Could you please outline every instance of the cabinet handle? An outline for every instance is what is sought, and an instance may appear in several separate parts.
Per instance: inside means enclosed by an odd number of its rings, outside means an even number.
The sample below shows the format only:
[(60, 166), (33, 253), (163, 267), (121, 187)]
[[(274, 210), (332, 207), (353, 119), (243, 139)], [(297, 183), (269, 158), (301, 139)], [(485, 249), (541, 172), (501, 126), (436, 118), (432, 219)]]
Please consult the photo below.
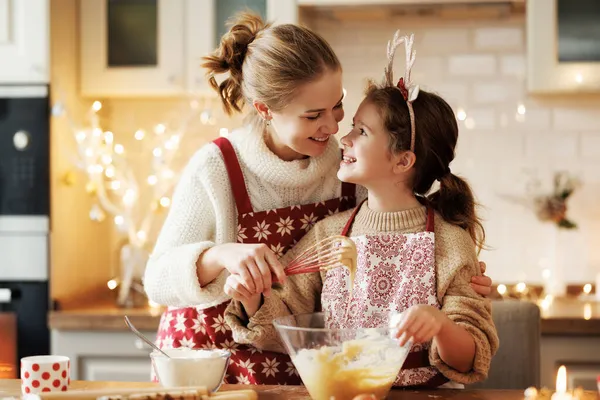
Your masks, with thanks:
[(139, 350), (151, 352), (153, 349), (147, 344), (142, 340), (138, 338), (139, 339), (135, 339), (134, 343), (135, 347)]

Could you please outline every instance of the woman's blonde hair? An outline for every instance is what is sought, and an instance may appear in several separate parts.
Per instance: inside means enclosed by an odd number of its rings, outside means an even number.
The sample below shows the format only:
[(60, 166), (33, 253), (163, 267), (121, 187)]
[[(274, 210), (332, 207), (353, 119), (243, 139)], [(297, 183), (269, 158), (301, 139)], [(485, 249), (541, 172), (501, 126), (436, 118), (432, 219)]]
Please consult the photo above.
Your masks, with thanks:
[[(328, 70), (336, 71), (341, 69), (340, 62), (330, 46), (322, 37), (307, 28), (293, 24), (285, 24), (273, 26), (269, 23), (265, 23), (259, 15), (252, 12), (244, 11), (229, 21), (230, 29), (221, 39), (220, 44), (213, 54), (205, 57), (202, 67), (206, 68), (211, 87), (218, 92), (227, 115), (242, 111), (244, 104), (250, 104), (254, 101), (259, 101), (267, 105), (273, 111), (280, 111), (293, 99), (299, 86), (317, 79)], [(229, 76), (219, 84), (214, 75), (227, 72)]]

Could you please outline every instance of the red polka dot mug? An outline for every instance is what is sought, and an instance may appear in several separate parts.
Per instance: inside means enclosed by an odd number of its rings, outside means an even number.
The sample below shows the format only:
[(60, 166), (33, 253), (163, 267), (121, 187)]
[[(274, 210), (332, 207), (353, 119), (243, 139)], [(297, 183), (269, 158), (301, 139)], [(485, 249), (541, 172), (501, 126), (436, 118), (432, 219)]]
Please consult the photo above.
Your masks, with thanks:
[(67, 391), (70, 381), (70, 361), (68, 357), (55, 355), (44, 355), (42, 356), (34, 356), (21, 358), (21, 370), (22, 392), (24, 395), (29, 394), (36, 394), (44, 392), (59, 391)]

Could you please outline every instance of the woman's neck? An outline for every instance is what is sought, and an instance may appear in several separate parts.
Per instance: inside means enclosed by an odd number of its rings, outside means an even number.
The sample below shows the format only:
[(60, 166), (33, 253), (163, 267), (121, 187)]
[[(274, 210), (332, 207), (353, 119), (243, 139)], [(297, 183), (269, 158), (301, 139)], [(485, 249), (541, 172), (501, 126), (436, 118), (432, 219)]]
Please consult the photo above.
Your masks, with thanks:
[(278, 157), (284, 161), (293, 161), (302, 159), (307, 158), (307, 156), (299, 153), (294, 150), (288, 146), (280, 142), (274, 132), (267, 127), (263, 133), (265, 142), (270, 151), (274, 153)]
[(404, 184), (393, 184), (395, 185), (378, 188), (368, 188), (368, 204), (370, 209), (376, 212), (397, 212), (422, 206), (422, 204), (418, 201), (411, 188), (406, 187)]

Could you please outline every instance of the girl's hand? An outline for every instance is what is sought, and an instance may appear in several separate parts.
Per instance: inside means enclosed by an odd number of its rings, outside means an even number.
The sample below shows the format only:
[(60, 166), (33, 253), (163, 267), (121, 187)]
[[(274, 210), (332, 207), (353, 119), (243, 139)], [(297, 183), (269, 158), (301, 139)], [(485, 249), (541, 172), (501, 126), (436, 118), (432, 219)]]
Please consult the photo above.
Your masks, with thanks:
[[(279, 282), (284, 282), (286, 278), (284, 268), (278, 260), (274, 252), (268, 248), (266, 244), (248, 244), (228, 243), (213, 247), (205, 252), (203, 258), (210, 263), (218, 263), (228, 270), (233, 277), (229, 282), (232, 290), (234, 287), (239, 296), (248, 296), (263, 293), (266, 295), (270, 294), (273, 276)], [(238, 290), (242, 285), (246, 290)]]
[(239, 276), (232, 273), (226, 280), (224, 287), (224, 292), (235, 300), (240, 301), (242, 304), (248, 318), (252, 317), (257, 312), (261, 305), (262, 301), (262, 293), (255, 294), (251, 294), (243, 285)]
[(414, 344), (424, 343), (428, 342), (438, 335), (445, 325), (450, 322), (447, 316), (440, 310), (432, 306), (420, 304), (411, 307), (403, 313), (402, 318), (398, 326), (393, 328), (397, 329), (395, 337), (400, 339), (400, 345), (403, 346), (412, 338)]
[(486, 266), (485, 262), (479, 262), (480, 267), (482, 275), (480, 276), (473, 276), (471, 280), (471, 285), (475, 292), (482, 296), (489, 296), (492, 291), (492, 279), (485, 275), (486, 270)]

